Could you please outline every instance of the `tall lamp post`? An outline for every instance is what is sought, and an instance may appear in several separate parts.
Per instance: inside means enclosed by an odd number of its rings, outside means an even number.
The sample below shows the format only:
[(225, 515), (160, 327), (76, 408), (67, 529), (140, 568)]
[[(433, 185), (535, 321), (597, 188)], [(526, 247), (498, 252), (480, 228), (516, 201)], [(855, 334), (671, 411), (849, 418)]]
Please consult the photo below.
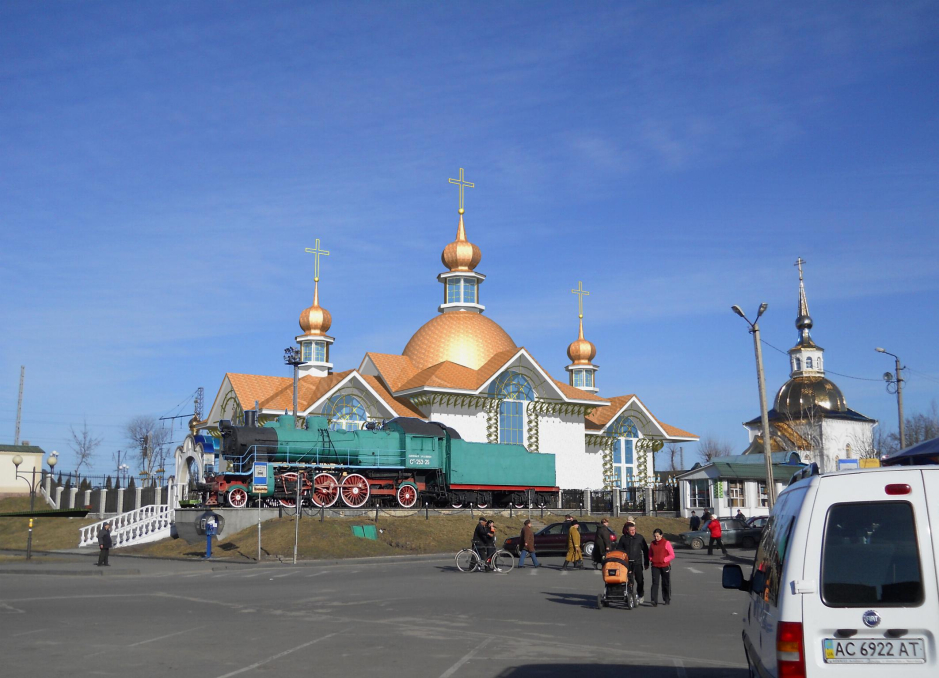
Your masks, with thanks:
[(775, 484), (773, 475), (767, 404), (766, 399), (762, 354), (758, 321), (768, 307), (767, 303), (762, 303), (753, 322), (749, 321), (740, 307), (736, 305), (732, 306), (732, 311), (745, 320), (750, 327), (750, 332), (754, 338), (758, 382), (761, 412), (761, 418), (767, 489), (768, 506), (771, 511), (775, 503)]
[(884, 374), (884, 379), (887, 383), (888, 392), (890, 392), (891, 385), (895, 384), (898, 406), (899, 428), (899, 440), (900, 450), (905, 449), (905, 437), (903, 407), (902, 392), (902, 384), (904, 380), (901, 375), (902, 368), (899, 357), (892, 353), (888, 352), (883, 348), (877, 347), (874, 351), (895, 357), (896, 378), (888, 372)]
[[(19, 471), (19, 467), (23, 462), (23, 457), (17, 454), (13, 457), (12, 461), (15, 467), (15, 476), (25, 481), (29, 485), (30, 491), (30, 512), (34, 511), (35, 497), (39, 485), (42, 481), (42, 470), (38, 468), (39, 476), (37, 480), (37, 468), (34, 466), (28, 473)], [(31, 516), (29, 520), (29, 528), (27, 546), (27, 560), (31, 559), (32, 532), (33, 530), (33, 517)], [(53, 451), (47, 459), (51, 474), (58, 460), (57, 452)]]
[(301, 351), (295, 347), (288, 347), (284, 352), (284, 358), (285, 364), (293, 366), (293, 414), (295, 421), (295, 428), (301, 428), (297, 419), (298, 413), (298, 367), (305, 362), (302, 358)]

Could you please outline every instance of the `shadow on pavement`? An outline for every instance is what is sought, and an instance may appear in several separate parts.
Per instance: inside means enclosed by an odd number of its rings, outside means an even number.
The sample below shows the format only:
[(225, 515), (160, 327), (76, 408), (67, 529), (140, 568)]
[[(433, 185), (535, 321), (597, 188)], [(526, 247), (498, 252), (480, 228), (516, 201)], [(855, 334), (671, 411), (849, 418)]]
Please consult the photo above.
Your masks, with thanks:
[(562, 604), (594, 609), (597, 607), (597, 594), (564, 593), (562, 592), (542, 592), (548, 602), (558, 603)]
[[(508, 668), (497, 674), (496, 678), (594, 678), (598, 676), (611, 677), (672, 678), (683, 676), (689, 678), (746, 678), (748, 673), (746, 668), (728, 668), (718, 667), (710, 668), (682, 667), (680, 672), (676, 666), (656, 666), (633, 664), (582, 664), (527, 664)], [(663, 661), (668, 658), (663, 656)]]

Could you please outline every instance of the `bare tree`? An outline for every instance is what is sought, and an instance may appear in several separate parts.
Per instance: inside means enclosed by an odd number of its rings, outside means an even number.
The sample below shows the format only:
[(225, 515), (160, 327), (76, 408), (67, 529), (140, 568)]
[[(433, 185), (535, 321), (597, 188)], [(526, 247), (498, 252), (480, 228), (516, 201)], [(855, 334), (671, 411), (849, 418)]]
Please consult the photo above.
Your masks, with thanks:
[[(905, 446), (909, 447), (934, 438), (939, 437), (939, 406), (934, 399), (928, 412), (914, 414), (904, 419)], [(883, 455), (890, 454), (900, 451), (898, 432), (894, 431), (884, 436)]]
[(101, 444), (103, 438), (92, 435), (88, 428), (86, 419), (84, 420), (82, 429), (78, 434), (70, 425), (70, 432), (72, 440), (68, 443), (75, 455), (77, 462), (74, 469), (77, 476), (83, 466), (91, 466), (91, 460), (97, 447)]
[(867, 427), (862, 431), (851, 435), (851, 446), (857, 458), (864, 459), (873, 459), (880, 458), (888, 444), (888, 435), (878, 427)]
[(671, 442), (665, 446), (664, 452), (667, 454), (669, 461), (669, 470), (672, 471), (681, 470), (681, 462), (680, 458), (681, 454), (681, 448), (677, 443)]
[(731, 456), (732, 448), (730, 444), (718, 438), (712, 434), (707, 434), (699, 440), (698, 447), (698, 454), (708, 463), (719, 457)]
[(125, 426), (125, 435), (134, 448), (140, 471), (145, 473), (147, 478), (151, 477), (155, 469), (163, 467), (170, 437), (169, 429), (158, 426), (158, 422), (154, 417), (143, 415), (132, 418)]

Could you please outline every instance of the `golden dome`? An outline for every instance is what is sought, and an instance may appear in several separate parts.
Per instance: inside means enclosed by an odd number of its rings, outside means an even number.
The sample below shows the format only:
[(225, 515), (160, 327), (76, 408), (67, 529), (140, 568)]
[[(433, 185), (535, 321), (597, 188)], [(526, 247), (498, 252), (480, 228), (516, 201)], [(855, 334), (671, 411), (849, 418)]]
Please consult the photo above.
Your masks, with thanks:
[(444, 361), (450, 361), (474, 369), (479, 369), (494, 355), (500, 352), (517, 348), (510, 336), (495, 322), (481, 314), (469, 311), (456, 311), (436, 316), (422, 326), (410, 339), (403, 352), (420, 371)]
[(301, 311), (299, 322), (300, 326), (306, 335), (323, 336), (330, 329), (331, 323), (331, 313), (319, 305), (318, 294), (318, 280), (315, 280), (313, 305)]
[(481, 251), (477, 245), (467, 242), (463, 218), (463, 212), (461, 208), (459, 219), (458, 229), (455, 241), (448, 244), (444, 249), (441, 256), (442, 263), (451, 271), (472, 271), (481, 262)]
[(792, 378), (782, 386), (776, 397), (775, 408), (779, 413), (800, 417), (804, 411), (814, 409), (817, 405), (831, 411), (843, 412), (847, 411), (846, 401), (841, 391), (833, 382), (823, 377), (800, 376)]
[(583, 321), (581, 316), (580, 323), (579, 338), (570, 344), (567, 351), (569, 357), (575, 365), (590, 365), (592, 360), (596, 355), (596, 346), (584, 338), (583, 327)]

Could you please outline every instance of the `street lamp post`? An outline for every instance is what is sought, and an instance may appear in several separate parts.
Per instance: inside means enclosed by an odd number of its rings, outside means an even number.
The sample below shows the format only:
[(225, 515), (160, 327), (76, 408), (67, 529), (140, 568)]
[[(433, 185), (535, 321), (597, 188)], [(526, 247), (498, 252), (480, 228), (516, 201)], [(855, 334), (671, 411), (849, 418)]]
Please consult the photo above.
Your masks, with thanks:
[(764, 457), (767, 480), (767, 490), (768, 506), (771, 511), (775, 503), (775, 484), (773, 475), (767, 404), (766, 399), (762, 353), (758, 320), (768, 307), (767, 303), (762, 303), (753, 322), (749, 321), (740, 307), (736, 305), (732, 306), (732, 310), (747, 322), (750, 327), (750, 333), (754, 336), (754, 341), (760, 402)]
[(293, 366), (293, 414), (295, 421), (295, 428), (300, 428), (298, 418), (298, 366), (304, 363), (300, 350), (295, 347), (288, 347), (284, 352), (284, 360), (286, 364)]
[[(12, 461), (15, 467), (15, 477), (22, 479), (29, 485), (30, 491), (30, 512), (34, 512), (35, 495), (42, 480), (42, 472), (40, 467), (39, 471), (39, 478), (36, 477), (37, 471), (35, 464), (29, 473), (19, 471), (19, 466), (23, 463), (23, 457), (18, 454), (13, 457)], [(31, 559), (31, 552), (33, 525), (33, 517), (30, 515), (27, 548), (27, 560)], [(58, 461), (57, 452), (53, 451), (49, 456), (47, 460), (51, 473)]]
[(893, 376), (889, 372), (884, 374), (884, 378), (888, 383), (888, 393), (890, 384), (896, 383), (896, 390), (898, 406), (899, 430), (899, 440), (900, 450), (905, 449), (905, 437), (903, 407), (902, 392), (902, 386), (903, 380), (901, 374), (902, 367), (898, 356), (880, 347), (876, 347), (875, 351), (894, 357), (895, 361), (896, 377), (894, 382)]

